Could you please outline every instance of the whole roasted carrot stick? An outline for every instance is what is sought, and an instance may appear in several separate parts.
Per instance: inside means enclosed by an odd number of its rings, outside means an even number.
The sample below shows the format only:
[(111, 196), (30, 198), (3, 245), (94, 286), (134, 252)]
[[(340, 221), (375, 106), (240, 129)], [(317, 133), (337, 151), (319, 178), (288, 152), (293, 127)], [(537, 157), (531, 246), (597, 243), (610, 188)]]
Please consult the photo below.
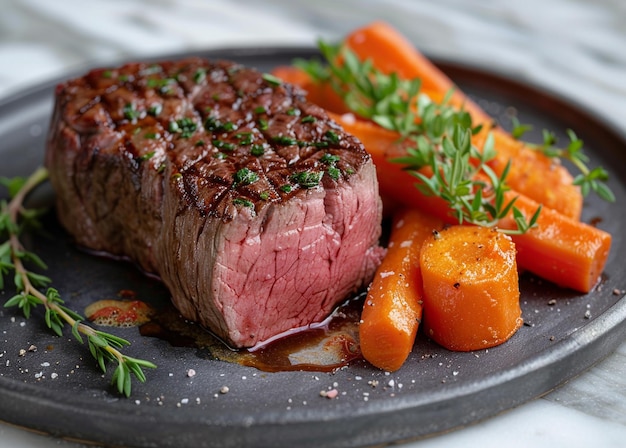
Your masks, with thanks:
[(386, 74), (396, 73), (402, 79), (412, 79), (419, 78), (422, 83), (422, 87), (425, 92), (434, 92), (445, 93), (454, 88), (454, 92), (451, 99), (452, 104), (465, 107), (471, 114), (476, 123), (489, 124), (494, 120), (461, 92), (455, 85), (453, 81), (420, 52), (416, 50), (415, 46), (393, 27), (382, 21), (375, 21), (351, 32), (345, 39), (345, 44), (362, 60), (370, 59), (376, 68)]
[(367, 295), (362, 313), (359, 334), (361, 349), (364, 358), (375, 366), (388, 371), (394, 371), (400, 368), (407, 358), (412, 349), (422, 314), (422, 279), (419, 267), (419, 254), (423, 241), (435, 230), (441, 230), (443, 222), (416, 209), (403, 208), (397, 212), (394, 217), (387, 253), (376, 273)]
[[(590, 291), (597, 282), (607, 260), (611, 244), (611, 235), (597, 228), (567, 217), (555, 211), (544, 207), (537, 222), (537, 226), (525, 234), (513, 237), (518, 250), (518, 266), (558, 285), (586, 293)], [(342, 125), (346, 131), (359, 138), (371, 156), (376, 166), (380, 190), (383, 195), (388, 195), (409, 206), (423, 210), (449, 223), (456, 223), (450, 216), (448, 205), (442, 199), (422, 194), (415, 186), (418, 180), (402, 169), (402, 165), (391, 162), (393, 158), (403, 155), (398, 134), (384, 129), (370, 122), (352, 119), (348, 120), (331, 112), (330, 116)], [(517, 196), (516, 207), (529, 218), (538, 209), (539, 203), (512, 189), (507, 194), (507, 199)], [(512, 226), (512, 219), (504, 219), (498, 224), (504, 228)]]
[[(512, 162), (506, 181), (518, 191), (552, 209), (578, 221), (582, 213), (583, 198), (579, 188), (573, 184), (573, 178), (566, 168), (556, 163), (544, 154), (534, 150), (516, 139), (499, 127), (494, 127), (493, 120), (478, 106), (469, 100), (460, 89), (456, 88), (449, 102), (459, 108), (463, 108), (470, 113), (474, 125), (482, 124), (484, 129), (473, 137), (473, 142), (478, 148), (482, 147), (488, 132), (494, 132), (496, 156), (488, 165), (500, 176), (510, 160)], [(407, 79), (419, 78), (422, 82), (422, 92), (430, 96), (433, 102), (441, 103), (450, 89), (455, 87), (452, 81), (427, 58), (418, 51), (404, 36), (384, 22), (374, 22), (352, 32), (346, 38), (344, 43), (362, 59), (369, 59), (377, 69), (385, 73), (396, 73), (400, 78)], [(285, 80), (299, 85), (309, 92), (309, 99), (329, 111), (340, 114), (348, 112), (348, 108), (328, 83), (315, 83), (308, 79), (303, 71), (295, 68), (279, 67), (273, 73)]]
[(363, 60), (369, 59), (377, 69), (387, 74), (395, 72), (402, 79), (421, 79), (423, 92), (431, 95), (434, 99), (443, 97), (452, 87), (455, 91), (450, 99), (451, 104), (463, 108), (470, 113), (474, 125), (482, 124), (485, 130), (476, 136), (474, 143), (481, 149), (482, 145), (477, 140), (485, 139), (487, 131), (493, 130), (496, 138), (495, 148), (498, 155), (490, 165), (499, 176), (508, 162), (512, 162), (507, 181), (511, 187), (550, 208), (554, 209), (571, 218), (579, 220), (581, 215), (583, 199), (579, 188), (572, 184), (573, 178), (565, 167), (554, 164), (552, 160), (543, 154), (533, 150), (524, 145), (500, 128), (493, 129), (493, 119), (454, 85), (453, 81), (401, 34), (394, 28), (382, 21), (375, 21), (350, 33), (345, 40), (346, 45)]

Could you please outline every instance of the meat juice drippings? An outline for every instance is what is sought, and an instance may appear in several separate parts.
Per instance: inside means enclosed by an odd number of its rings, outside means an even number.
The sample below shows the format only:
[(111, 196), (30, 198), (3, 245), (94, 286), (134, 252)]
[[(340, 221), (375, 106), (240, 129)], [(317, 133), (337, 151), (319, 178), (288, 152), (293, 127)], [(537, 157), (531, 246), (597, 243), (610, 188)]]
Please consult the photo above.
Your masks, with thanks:
[(144, 336), (157, 337), (167, 341), (172, 345), (198, 348), (206, 351), (209, 358), (240, 364), (271, 372), (300, 370), (317, 371), (332, 371), (345, 365), (361, 356), (358, 340), (358, 325), (360, 313), (361, 300), (351, 300), (341, 306), (324, 322), (317, 326), (299, 330), (252, 349), (232, 349), (201, 326), (183, 319), (173, 308), (156, 314), (151, 321), (140, 326), (140, 333)]
[(140, 334), (145, 337), (155, 337), (163, 340), (175, 347), (186, 347), (199, 349), (206, 358), (239, 364), (270, 372), (303, 370), (310, 371), (333, 371), (361, 358), (358, 336), (358, 328), (363, 297), (359, 296), (347, 301), (336, 309), (324, 322), (307, 328), (298, 329), (252, 349), (232, 349), (218, 338), (201, 326), (186, 320), (170, 305), (158, 310), (151, 309), (147, 304), (125, 294), (121, 300), (100, 300), (89, 306), (85, 311), (86, 316), (97, 325), (118, 326), (138, 326)]

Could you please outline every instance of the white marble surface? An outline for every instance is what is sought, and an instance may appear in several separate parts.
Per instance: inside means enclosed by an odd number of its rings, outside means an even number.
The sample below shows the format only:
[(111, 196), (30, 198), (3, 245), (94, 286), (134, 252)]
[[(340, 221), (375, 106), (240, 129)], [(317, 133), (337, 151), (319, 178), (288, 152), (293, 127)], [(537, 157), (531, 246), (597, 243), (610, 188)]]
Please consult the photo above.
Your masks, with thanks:
[[(281, 1), (119, 0), (115, 1), (67, 0), (0, 0), (0, 98), (82, 64), (115, 60), (122, 57), (218, 47), (273, 45), (312, 45), (317, 37), (337, 38), (351, 29), (375, 19), (386, 19), (408, 36), (423, 50), (436, 56), (470, 62), (526, 78), (531, 82), (550, 88), (581, 103), (626, 132), (626, 3), (622, 0), (395, 0), (299, 0)], [(576, 379), (547, 395), (494, 418), (459, 431), (406, 445), (413, 448), (478, 446), (487, 447), (579, 447), (586, 446), (617, 447), (626, 445), (626, 344), (622, 344), (610, 357)], [(29, 447), (77, 447), (81, 445), (29, 433), (0, 423), (0, 448)]]

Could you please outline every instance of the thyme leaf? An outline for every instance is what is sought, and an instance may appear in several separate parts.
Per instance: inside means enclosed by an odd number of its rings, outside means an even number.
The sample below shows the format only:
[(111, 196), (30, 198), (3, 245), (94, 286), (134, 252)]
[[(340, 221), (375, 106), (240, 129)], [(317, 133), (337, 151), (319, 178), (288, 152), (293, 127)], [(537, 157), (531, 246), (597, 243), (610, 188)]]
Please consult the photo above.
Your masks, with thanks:
[[(448, 104), (453, 91), (448, 93), (441, 103), (436, 103), (420, 91), (421, 83), (419, 79), (403, 80), (394, 73), (387, 75), (376, 69), (370, 60), (360, 61), (354, 53), (344, 46), (327, 44), (321, 40), (318, 45), (325, 60), (295, 61), (295, 65), (306, 71), (315, 82), (328, 82), (343, 99), (346, 105), (359, 116), (373, 121), (382, 127), (400, 133), (401, 143), (407, 148), (405, 156), (392, 160), (403, 165), (406, 171), (421, 181), (415, 185), (425, 194), (438, 196), (447, 202), (459, 223), (467, 222), (488, 227), (496, 227), (500, 219), (512, 212), (517, 227), (513, 229), (497, 229), (505, 233), (523, 233), (535, 225), (541, 208), (527, 221), (524, 216), (515, 206), (515, 199), (506, 202), (505, 193), (509, 188), (506, 183), (507, 168), (498, 178), (486, 163), (495, 156), (494, 142), (490, 134), (481, 151), (472, 144), (471, 137), (481, 130), (481, 126), (473, 125), (470, 114), (463, 109), (459, 110)], [(425, 174), (423, 169), (430, 169), (432, 174)]]
[(0, 178), (0, 183), (8, 187), (11, 200), (0, 202), (0, 290), (5, 288), (5, 278), (13, 274), (13, 280), (17, 293), (3, 304), (5, 308), (16, 307), (20, 309), (25, 317), (29, 318), (33, 309), (41, 305), (45, 308), (44, 317), (46, 326), (59, 336), (63, 336), (63, 329), (67, 324), (71, 329), (71, 333), (78, 342), (83, 343), (86, 336), (88, 348), (101, 370), (106, 373), (108, 362), (118, 363), (113, 375), (113, 381), (118, 391), (128, 397), (131, 393), (132, 376), (144, 383), (146, 379), (143, 369), (157, 367), (149, 361), (136, 359), (123, 354), (119, 349), (130, 344), (127, 340), (105, 332), (97, 330), (85, 323), (84, 317), (68, 308), (55, 288), (51, 287), (52, 280), (46, 276), (29, 270), (26, 265), (32, 265), (45, 270), (46, 264), (36, 254), (25, 249), (20, 240), (24, 229), (37, 223), (36, 219), (40, 212), (24, 208), (24, 201), (28, 194), (49, 177), (46, 168), (39, 168), (27, 179), (12, 179)]
[[(527, 146), (540, 152), (550, 158), (566, 160), (570, 161), (576, 168), (579, 172), (574, 179), (573, 184), (580, 186), (583, 196), (588, 196), (592, 191), (597, 194), (600, 198), (608, 202), (615, 202), (615, 195), (606, 183), (610, 177), (605, 168), (599, 167), (591, 168), (588, 166), (589, 158), (584, 152), (583, 141), (579, 139), (573, 130), (567, 128), (566, 133), (569, 141), (565, 147), (557, 147), (557, 139), (554, 133), (544, 129), (542, 132), (543, 142), (539, 144), (524, 142)], [(513, 127), (512, 135), (517, 139), (521, 139), (524, 133), (532, 129), (531, 125), (520, 123), (517, 117), (512, 117)]]

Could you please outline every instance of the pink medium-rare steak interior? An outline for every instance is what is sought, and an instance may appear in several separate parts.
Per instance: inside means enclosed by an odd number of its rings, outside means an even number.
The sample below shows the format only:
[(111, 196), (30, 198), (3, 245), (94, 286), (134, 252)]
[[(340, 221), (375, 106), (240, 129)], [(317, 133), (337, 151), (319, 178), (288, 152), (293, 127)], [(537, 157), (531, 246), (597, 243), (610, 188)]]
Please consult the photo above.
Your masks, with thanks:
[(58, 86), (46, 157), (56, 195), (59, 219), (80, 245), (132, 259), (144, 269), (159, 275), (172, 294), (173, 303), (185, 317), (201, 323), (235, 347), (250, 347), (286, 331), (323, 320), (338, 302), (368, 283), (384, 251), (379, 247), (381, 205), (374, 166), (360, 143), (328, 118), (322, 109), (306, 101), (300, 90), (230, 62), (192, 59), (154, 64), (131, 64), (111, 70), (97, 70)]

